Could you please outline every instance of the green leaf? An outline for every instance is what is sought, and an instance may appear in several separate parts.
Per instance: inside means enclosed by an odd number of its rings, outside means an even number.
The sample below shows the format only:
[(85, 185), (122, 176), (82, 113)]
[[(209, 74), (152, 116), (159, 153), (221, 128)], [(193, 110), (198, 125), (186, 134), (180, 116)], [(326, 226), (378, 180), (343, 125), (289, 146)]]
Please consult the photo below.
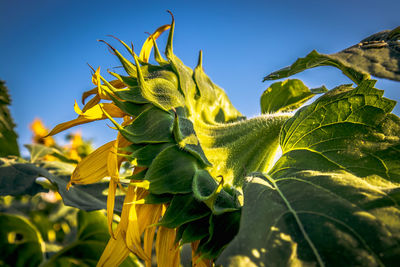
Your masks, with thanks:
[(47, 171), (36, 166), (35, 165), (26, 163), (22, 160), (7, 158), (0, 158), (0, 195), (3, 196), (9, 195), (13, 196), (24, 195), (22, 194), (34, 195), (39, 192), (43, 192), (47, 191), (40, 185), (36, 183), (36, 178), (38, 177), (47, 175)]
[(0, 251), (1, 249), (0, 264), (3, 266), (38, 266), (43, 259), (44, 243), (36, 227), (29, 222), (29, 221), (22, 217), (14, 215), (0, 213), (0, 223), (1, 227), (0, 234)]
[(7, 88), (4, 82), (0, 80), (0, 157), (3, 157), (11, 155), (19, 156), (19, 150), (17, 140), (17, 135), (14, 130), (15, 125), (13, 121), (8, 107), (11, 103), (10, 97), (9, 97)]
[(299, 110), (294, 117), (288, 120), (282, 129), (280, 142), (283, 154), (269, 174), (254, 174), (244, 189), (244, 203), (239, 233), (223, 253), (217, 263), (226, 266), (237, 266), (241, 264), (248, 266), (258, 266), (265, 264), (272, 266), (300, 265), (359, 266), (395, 266), (400, 259), (400, 211), (398, 205), (400, 198), (400, 119), (391, 113), (395, 102), (382, 97), (383, 92), (373, 88), (374, 81), (364, 81), (356, 88), (342, 86), (327, 93), (312, 104)]
[(76, 160), (72, 160), (68, 158), (59, 150), (53, 147), (49, 147), (44, 145), (38, 144), (26, 144), (25, 147), (29, 150), (31, 157), (30, 161), (33, 163), (44, 158), (47, 155), (51, 155), (57, 158), (63, 162), (70, 163), (77, 163), (77, 161)]
[(292, 65), (272, 73), (265, 77), (263, 81), (285, 78), (310, 68), (321, 66), (332, 66), (338, 68), (353, 81), (358, 84), (363, 80), (369, 79), (369, 75), (400, 81), (400, 45), (399, 38), (400, 26), (391, 31), (388, 30), (377, 33), (361, 41), (357, 44), (342, 51), (334, 54), (320, 54), (314, 50), (304, 58), (300, 58)]
[(245, 203), (242, 212), (241, 228), (238, 234), (221, 256), (219, 263), (225, 266), (235, 266), (241, 262), (253, 262), (246, 266), (259, 266), (263, 263), (272, 266), (302, 265), (359, 266), (378, 266), (383, 265), (392, 266), (396, 265), (400, 258), (400, 236), (399, 225), (400, 213), (397, 205), (399, 188), (395, 188), (388, 182), (376, 185), (345, 172), (333, 173), (325, 173), (313, 171), (302, 171), (281, 179), (264, 178), (254, 178), (244, 190)]
[(383, 91), (373, 88), (375, 81), (364, 81), (355, 89), (348, 86), (340, 87), (324, 95), (309, 106), (298, 111), (295, 116), (288, 120), (282, 129), (280, 140), (283, 154), (270, 173), (273, 177), (281, 177), (291, 171), (304, 170), (332, 171), (337, 170), (345, 170), (361, 177), (375, 174), (394, 181), (400, 181), (400, 157), (396, 157), (400, 147), (400, 119), (390, 113), (396, 102), (382, 97)]
[[(264, 92), (261, 97), (261, 114), (269, 113), (282, 112), (286, 112), (294, 110), (298, 108), (315, 95), (308, 87), (306, 87), (302, 81), (295, 79), (290, 79), (282, 82), (278, 82), (274, 83), (268, 88)], [(327, 92), (326, 88), (321, 86), (320, 93)], [(325, 92), (323, 89), (325, 88)]]
[[(35, 181), (39, 177), (44, 177), (57, 187), (58, 191), (62, 197), (65, 205), (74, 207), (88, 211), (95, 210), (106, 209), (107, 194), (105, 193), (108, 188), (108, 183), (105, 182), (87, 185), (74, 185), (68, 192), (66, 187), (70, 179), (70, 176), (75, 166), (61, 162), (49, 162), (39, 161), (34, 164), (25, 162), (21, 159), (12, 159), (0, 158), (0, 195), (13, 195), (13, 196), (26, 194), (33, 195), (37, 193), (47, 191)], [(115, 209), (121, 212), (123, 203), (123, 196), (117, 196), (115, 200)]]

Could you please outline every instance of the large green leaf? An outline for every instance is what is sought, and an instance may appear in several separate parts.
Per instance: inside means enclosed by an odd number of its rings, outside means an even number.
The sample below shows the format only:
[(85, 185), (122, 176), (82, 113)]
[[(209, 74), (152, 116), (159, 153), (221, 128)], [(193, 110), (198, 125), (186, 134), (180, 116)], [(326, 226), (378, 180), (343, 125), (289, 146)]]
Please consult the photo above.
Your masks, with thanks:
[(400, 81), (400, 26), (392, 30), (388, 30), (377, 33), (364, 39), (357, 44), (342, 51), (334, 54), (320, 54), (314, 50), (304, 58), (300, 58), (292, 65), (272, 73), (265, 77), (263, 81), (285, 78), (310, 68), (321, 66), (331, 66), (339, 68), (346, 75), (351, 79), (358, 84), (363, 80), (367, 79), (371, 75), (383, 78)]
[(39, 192), (47, 191), (43, 187), (36, 183), (36, 178), (38, 177), (47, 175), (47, 171), (36, 166), (35, 165), (26, 163), (15, 158), (0, 158), (0, 196), (10, 195), (14, 196), (23, 194), (34, 195)]
[[(84, 210), (89, 211), (93, 210), (106, 209), (107, 194), (105, 193), (108, 188), (108, 183), (104, 182), (87, 185), (75, 185), (67, 191), (66, 187), (70, 179), (70, 175), (73, 170), (74, 166), (63, 162), (54, 162), (38, 161), (34, 164), (25, 162), (21, 159), (13, 159), (1, 158), (0, 163), (0, 195), (11, 195), (13, 196), (26, 194), (35, 195), (36, 193), (46, 191), (43, 187), (36, 182), (38, 177), (45, 177), (54, 185), (62, 197), (65, 205), (75, 207)], [(120, 212), (122, 210), (123, 196), (117, 196), (115, 200), (115, 209)]]
[(10, 105), (11, 101), (8, 92), (7, 88), (4, 82), (0, 80), (0, 157), (11, 155), (19, 155), (19, 150), (17, 140), (17, 135), (14, 130), (15, 125), (13, 122), (11, 115), (7, 106)]
[(400, 181), (400, 159), (397, 155), (400, 147), (400, 122), (398, 117), (389, 113), (393, 108), (396, 102), (382, 97), (383, 91), (373, 88), (375, 81), (363, 81), (355, 90), (349, 86), (342, 86), (326, 94), (306, 108), (299, 110), (294, 117), (288, 120), (282, 129), (280, 140), (283, 154), (270, 173), (274, 177), (286, 176), (289, 172), (301, 170), (315, 170), (322, 171), (345, 170), (361, 177), (375, 174), (393, 181)]
[(0, 234), (0, 248), (1, 252), (0, 259), (0, 265), (5, 267), (10, 266), (38, 266), (43, 259), (44, 243), (36, 227), (29, 222), (29, 221), (22, 217), (14, 215), (0, 213), (0, 223), (1, 227)]
[(226, 266), (262, 266), (310, 265), (349, 266), (395, 266), (400, 261), (400, 212), (398, 204), (400, 200), (400, 119), (390, 113), (394, 105), (393, 101), (383, 98), (382, 91), (373, 88), (374, 81), (364, 81), (356, 88), (345, 86), (335, 89), (321, 97), (312, 104), (299, 110), (294, 117), (288, 120), (282, 129), (280, 142), (283, 154), (269, 174), (253, 175), (244, 190), (244, 202), (239, 233), (219, 258), (219, 262)]

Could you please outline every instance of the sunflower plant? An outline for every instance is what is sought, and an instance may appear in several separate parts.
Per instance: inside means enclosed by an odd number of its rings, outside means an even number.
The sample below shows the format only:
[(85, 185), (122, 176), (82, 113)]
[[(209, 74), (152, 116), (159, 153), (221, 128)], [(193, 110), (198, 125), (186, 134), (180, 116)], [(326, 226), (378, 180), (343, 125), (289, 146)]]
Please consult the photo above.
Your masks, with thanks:
[[(261, 116), (246, 119), (232, 104), (225, 93), (204, 73), (201, 50), (197, 65), (192, 71), (173, 52), (174, 16), (172, 22), (157, 29), (147, 39), (138, 54), (126, 43), (116, 38), (126, 51), (126, 56), (106, 41), (101, 40), (119, 60), (123, 68), (123, 73), (108, 72), (115, 78), (109, 81), (103, 77), (99, 68), (93, 69), (92, 82), (95, 88), (82, 94), (83, 108), (75, 102), (74, 108), (78, 118), (57, 125), (47, 136), (51, 136), (75, 126), (99, 120), (108, 120), (116, 131), (116, 138), (79, 160), (68, 181), (50, 178), (58, 187), (64, 200), (79, 208), (88, 210), (106, 208), (106, 223), (110, 237), (96, 264), (100, 266), (117, 266), (133, 253), (147, 266), (181, 266), (180, 247), (189, 243), (192, 251), (191, 266), (340, 265), (363, 265), (370, 266), (393, 265), (400, 259), (400, 214), (399, 210), (400, 152), (400, 119), (391, 113), (396, 102), (383, 97), (383, 91), (376, 89), (370, 75), (400, 81), (400, 28), (375, 34), (336, 54), (321, 54), (315, 51), (288, 66), (265, 77), (264, 81), (286, 78), (309, 68), (328, 65), (338, 68), (354, 83), (337, 86), (329, 90), (323, 86), (310, 89), (299, 79), (289, 79), (271, 84), (261, 96)], [(165, 31), (170, 31), (163, 58), (155, 41)], [(89, 190), (80, 195), (90, 202), (78, 201), (82, 188), (101, 185), (97, 191)], [(156, 64), (148, 63), (152, 50)]]

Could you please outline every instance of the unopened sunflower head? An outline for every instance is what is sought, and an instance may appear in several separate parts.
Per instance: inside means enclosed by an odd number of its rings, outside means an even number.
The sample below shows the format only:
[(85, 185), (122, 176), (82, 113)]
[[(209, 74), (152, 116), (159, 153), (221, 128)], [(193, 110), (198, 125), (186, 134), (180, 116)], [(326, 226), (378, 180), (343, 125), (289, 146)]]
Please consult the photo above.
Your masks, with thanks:
[[(246, 120), (233, 106), (223, 90), (213, 83), (204, 72), (201, 51), (197, 67), (191, 71), (173, 52), (173, 37), (175, 24), (172, 16), (172, 23), (158, 28), (145, 42), (138, 57), (131, 47), (119, 40), (134, 60), (128, 60), (116, 49), (104, 41), (121, 62), (125, 74), (109, 73), (117, 79), (109, 82), (101, 76), (99, 67), (93, 74), (92, 81), (96, 88), (84, 93), (82, 98), (83, 102), (90, 96), (94, 95), (81, 110), (76, 103), (74, 108), (78, 115), (76, 119), (56, 126), (50, 134), (54, 134), (76, 125), (108, 118), (118, 131), (117, 139), (100, 147), (79, 163), (71, 178), (71, 184), (86, 184), (96, 182), (107, 176), (111, 177), (107, 206), (110, 231), (114, 237), (109, 242), (98, 265), (118, 264), (132, 251), (150, 265), (152, 241), (157, 230), (156, 253), (161, 266), (179, 266), (178, 244), (193, 243), (194, 256), (198, 264), (214, 259), (238, 231), (240, 216), (240, 206), (238, 186), (242, 184), (247, 172), (264, 171), (272, 160), (278, 146), (278, 133), (287, 116), (276, 117), (268, 116)], [(123, 161), (128, 161), (134, 166), (128, 187), (120, 186), (127, 191), (120, 222), (115, 232), (111, 228), (115, 191), (120, 182), (118, 170)], [(161, 55), (155, 40), (167, 29), (170, 29), (164, 59)], [(148, 62), (153, 48), (156, 65)], [(125, 118), (121, 125), (114, 118)]]

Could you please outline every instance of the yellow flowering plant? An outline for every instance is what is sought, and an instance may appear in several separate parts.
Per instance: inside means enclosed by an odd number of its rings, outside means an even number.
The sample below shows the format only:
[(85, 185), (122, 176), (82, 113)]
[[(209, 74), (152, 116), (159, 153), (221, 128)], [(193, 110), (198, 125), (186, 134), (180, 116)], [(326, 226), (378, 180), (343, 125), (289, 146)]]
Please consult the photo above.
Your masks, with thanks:
[[(400, 81), (399, 44), (400, 28), (375, 34), (356, 45), (335, 54), (325, 55), (314, 51), (287, 67), (270, 74), (264, 80), (282, 79), (316, 66), (333, 66), (339, 69), (356, 84), (341, 85), (330, 90), (324, 87), (309, 89), (301, 80), (291, 79), (271, 84), (261, 96), (261, 116), (248, 119), (235, 109), (223, 90), (211, 81), (204, 71), (201, 50), (197, 65), (193, 70), (183, 64), (173, 51), (175, 21), (171, 13), (172, 22), (157, 29), (147, 38), (138, 55), (131, 46), (116, 38), (128, 53), (130, 60), (110, 44), (102, 40), (121, 63), (124, 73), (108, 72), (115, 78), (109, 81), (102, 76), (99, 68), (93, 69), (92, 82), (96, 87), (82, 94), (83, 107), (74, 106), (77, 118), (54, 127), (47, 136), (54, 135), (75, 126), (99, 120), (108, 120), (116, 131), (116, 138), (98, 148), (78, 162), (68, 181), (44, 174), (56, 185), (65, 202), (85, 210), (107, 208), (106, 225), (110, 236), (96, 266), (118, 266), (134, 253), (147, 266), (152, 266), (155, 260), (158, 266), (180, 266), (181, 245), (190, 244), (192, 251), (191, 266), (203, 266), (330, 265), (390, 265), (400, 260), (399, 203), (400, 160), (400, 119), (391, 113), (396, 102), (383, 97), (383, 91), (376, 89), (370, 75)], [(156, 40), (164, 31), (169, 31), (164, 58), (159, 51)], [(130, 167), (128, 172), (120, 173), (122, 164)], [(148, 62), (154, 48), (154, 64)], [(309, 101), (318, 94), (323, 94), (317, 100)], [(84, 191), (83, 187), (97, 190)]]

